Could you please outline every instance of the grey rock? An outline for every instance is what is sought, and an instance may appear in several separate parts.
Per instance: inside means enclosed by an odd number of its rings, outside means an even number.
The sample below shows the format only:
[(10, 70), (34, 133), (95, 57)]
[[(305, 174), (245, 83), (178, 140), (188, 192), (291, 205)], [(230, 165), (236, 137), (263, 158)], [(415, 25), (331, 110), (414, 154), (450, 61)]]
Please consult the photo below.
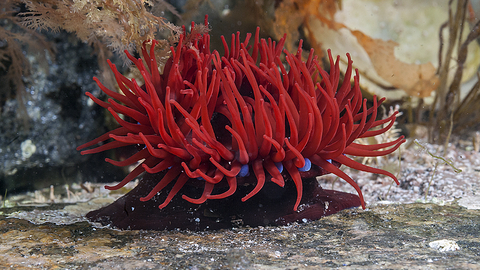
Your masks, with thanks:
[[(64, 183), (67, 179), (79, 181), (89, 177), (80, 164), (86, 161), (87, 157), (81, 156), (75, 148), (105, 132), (104, 124), (103, 109), (95, 104), (84, 94), (88, 91), (101, 98), (101, 91), (92, 79), (98, 71), (98, 61), (92, 47), (64, 31), (56, 34), (47, 33), (48, 40), (55, 47), (55, 56), (50, 55), (46, 50), (42, 55), (25, 50), (25, 55), (31, 66), (30, 75), (23, 78), (26, 90), (24, 104), (28, 117), (21, 117), (22, 113), (18, 98), (7, 100), (1, 109), (0, 126), (0, 190), (17, 191), (44, 187), (46, 185)], [(96, 160), (104, 157), (96, 155)], [(30, 181), (34, 177), (36, 181)]]

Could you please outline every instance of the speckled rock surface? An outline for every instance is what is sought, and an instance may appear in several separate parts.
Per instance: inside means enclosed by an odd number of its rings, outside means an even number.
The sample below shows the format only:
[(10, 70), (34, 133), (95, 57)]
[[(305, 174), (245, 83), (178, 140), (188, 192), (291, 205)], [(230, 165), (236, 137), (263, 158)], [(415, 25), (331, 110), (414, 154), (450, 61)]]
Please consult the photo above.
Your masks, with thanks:
[[(26, 220), (6, 217), (7, 211), (0, 218), (0, 265), (17, 269), (205, 269), (324, 269), (332, 268), (353, 269), (472, 269), (480, 267), (480, 211), (467, 209), (456, 205), (442, 206), (431, 204), (378, 205), (367, 210), (353, 209), (313, 222), (280, 227), (238, 228), (213, 232), (192, 232), (184, 231), (162, 232), (140, 231), (120, 231), (96, 227), (84, 221), (68, 225), (57, 225), (46, 223), (35, 225)], [(459, 250), (445, 251), (431, 247), (430, 243), (439, 240), (451, 240), (458, 246)], [(33, 208), (23, 208), (26, 213)], [(44, 207), (35, 211), (45, 211)], [(14, 209), (4, 209), (10, 212)]]
[[(93, 106), (93, 102), (84, 94), (88, 91), (99, 96), (100, 90), (92, 78), (99, 70), (97, 57), (92, 47), (82, 42), (74, 36), (65, 32), (45, 34), (49, 42), (55, 51), (55, 56), (45, 52), (27, 51), (25, 56), (28, 60), (31, 67), (29, 76), (23, 79), (25, 86), (25, 108), (27, 116), (21, 117), (22, 113), (17, 99), (10, 99), (2, 106), (0, 113), (0, 189), (9, 191), (41, 188), (52, 184), (52, 178), (56, 179), (56, 183), (66, 183), (65, 178), (74, 178), (78, 181), (82, 179), (87, 180), (87, 174), (79, 175), (78, 165), (86, 159), (75, 150), (77, 146), (85, 142), (88, 138), (92, 138), (101, 134), (104, 123), (103, 111), (97, 106)], [(33, 176), (37, 180), (33, 183), (29, 181)]]

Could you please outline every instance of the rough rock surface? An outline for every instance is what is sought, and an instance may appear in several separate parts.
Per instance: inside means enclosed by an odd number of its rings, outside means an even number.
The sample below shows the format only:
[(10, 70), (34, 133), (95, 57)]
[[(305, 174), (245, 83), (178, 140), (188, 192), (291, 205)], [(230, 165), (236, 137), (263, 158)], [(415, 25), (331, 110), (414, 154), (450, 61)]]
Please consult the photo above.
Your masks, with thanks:
[[(0, 190), (8, 190), (37, 189), (51, 184), (53, 179), (64, 179), (73, 177), (80, 181), (85, 180), (86, 174), (79, 174), (77, 165), (86, 160), (74, 149), (79, 145), (92, 138), (102, 133), (104, 119), (102, 108), (95, 106), (84, 93), (88, 91), (99, 97), (100, 90), (92, 79), (99, 69), (97, 57), (94, 53), (92, 47), (82, 42), (70, 34), (63, 32), (54, 34), (50, 33), (46, 35), (55, 50), (55, 56), (46, 52), (33, 52), (27, 49), (25, 56), (31, 65), (30, 76), (23, 78), (26, 89), (25, 98), (26, 117), (22, 112), (16, 99), (7, 100), (0, 111)], [(37, 181), (30, 181), (33, 176)], [(48, 183), (43, 184), (43, 180)]]
[[(379, 205), (366, 210), (350, 209), (314, 222), (275, 227), (241, 228), (211, 232), (167, 231), (162, 232), (142, 231), (121, 231), (95, 227), (85, 221), (68, 225), (57, 225), (48, 222), (36, 225), (23, 219), (0, 217), (0, 263), (3, 267), (19, 269), (29, 268), (56, 269), (245, 269), (326, 269), (334, 268), (351, 269), (472, 269), (480, 267), (478, 256), (480, 252), (480, 210), (468, 210), (457, 205), (445, 206), (418, 203), (398, 205)], [(433, 244), (438, 240), (449, 240), (443, 241), (459, 248), (442, 249)], [(41, 216), (43, 209), (37, 209), (36, 216)], [(23, 212), (31, 210), (24, 207)]]

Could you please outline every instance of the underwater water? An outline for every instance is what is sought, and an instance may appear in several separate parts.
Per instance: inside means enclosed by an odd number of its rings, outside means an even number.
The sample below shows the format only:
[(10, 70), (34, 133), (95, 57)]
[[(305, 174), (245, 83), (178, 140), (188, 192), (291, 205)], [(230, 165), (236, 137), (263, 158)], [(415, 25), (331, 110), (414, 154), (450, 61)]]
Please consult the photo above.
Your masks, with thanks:
[[(118, 184), (137, 164), (117, 168), (103, 159), (124, 160), (144, 146), (85, 156), (76, 151), (77, 147), (118, 126), (114, 118), (84, 94), (89, 91), (95, 97), (105, 98), (91, 77), (96, 76), (110, 89), (119, 91), (105, 58), (112, 59), (121, 73), (131, 78), (141, 78), (138, 71), (128, 69), (120, 55), (123, 48), (111, 46), (114, 42), (103, 36), (103, 45), (88, 43), (77, 29), (70, 32), (43, 30), (34, 43), (47, 44), (40, 49), (23, 40), (20, 51), (31, 71), (17, 74), (25, 87), (18, 90), (11, 74), (16, 61), (10, 55), (0, 62), (0, 77), (8, 81), (0, 90), (0, 191), (2, 195), (0, 261), (3, 266), (19, 268), (58, 268), (62, 269), (123, 267), (128, 268), (192, 268), (280, 269), (287, 268), (311, 269), (343, 267), (349, 269), (396, 268), (478, 268), (480, 209), (480, 123), (477, 73), (480, 62), (479, 30), (477, 17), (479, 1), (430, 1), (340, 1), (315, 1), (265, 1), (262, 5), (251, 1), (212, 1), (214, 8), (206, 0), (194, 6), (173, 6), (159, 14), (175, 25), (203, 22), (205, 14), (209, 15), (211, 46), (223, 53), (222, 34), (229, 43), (231, 34), (240, 30), (242, 41), (246, 33), (254, 33), (257, 26), (261, 27), (260, 36), (278, 41), (287, 32), (285, 48), (295, 54), (299, 40), (303, 38), (305, 60), (311, 47), (322, 60), (327, 48), (340, 56), (340, 70), (345, 71), (347, 51), (360, 73), (360, 86), (370, 108), (374, 94), (388, 99), (379, 108), (378, 119), (385, 118), (394, 110), (401, 112), (389, 132), (357, 141), (362, 144), (384, 143), (405, 135), (408, 141), (392, 154), (376, 157), (355, 158), (356, 162), (388, 171), (399, 179), (399, 186), (390, 177), (340, 167), (361, 188), (367, 209), (348, 209), (316, 221), (305, 220), (285, 226), (244, 227), (241, 219), (230, 229), (205, 232), (179, 231), (123, 231), (87, 221), (85, 214), (109, 204), (136, 187), (142, 176), (118, 190), (107, 190), (103, 186)], [(316, 178), (322, 188), (358, 194), (352, 186), (332, 173)], [(0, 27), (14, 33), (26, 31), (7, 17)], [(455, 18), (447, 24), (449, 8)], [(329, 72), (328, 61), (319, 60)], [(98, 34), (102, 28), (87, 28)], [(182, 15), (183, 21), (174, 13), (175, 8)], [(116, 49), (118, 54), (110, 54), (110, 48)], [(156, 39), (166, 38), (165, 32)]]

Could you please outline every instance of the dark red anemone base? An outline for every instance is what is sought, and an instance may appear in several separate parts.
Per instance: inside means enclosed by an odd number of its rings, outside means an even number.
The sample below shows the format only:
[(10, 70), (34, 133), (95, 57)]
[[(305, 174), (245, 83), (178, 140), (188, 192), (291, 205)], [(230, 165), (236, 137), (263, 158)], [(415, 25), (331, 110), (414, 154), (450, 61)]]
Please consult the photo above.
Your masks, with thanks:
[[(340, 86), (339, 56), (335, 62), (329, 50), (330, 74), (323, 70), (311, 50), (306, 62), (302, 61), (301, 43), (295, 56), (283, 50), (285, 37), (276, 42), (259, 38), (259, 28), (256, 32), (253, 45), (249, 47), (250, 33), (242, 43), (238, 34), (232, 34), (230, 48), (224, 38), (225, 55), (221, 58), (217, 51), (210, 52), (210, 35), (199, 33), (202, 28), (192, 23), (192, 32), (182, 34), (176, 48), (171, 48), (171, 56), (160, 74), (154, 53), (155, 41), (144, 42), (142, 51), (143, 61), (127, 54), (142, 74), (145, 84), (140, 87), (134, 79), (127, 79), (109, 62), (122, 94), (109, 90), (94, 78), (104, 93), (111, 97), (105, 102), (88, 93), (89, 97), (112, 114), (121, 126), (78, 148), (83, 149), (99, 144), (94, 149), (82, 150), (83, 155), (131, 145), (140, 145), (144, 148), (123, 161), (105, 160), (117, 166), (126, 166), (141, 162), (122, 182), (106, 189), (119, 189), (145, 171), (145, 175), (136, 188), (112, 204), (87, 215), (90, 220), (122, 229), (190, 229), (195, 230), (227, 228), (235, 224), (251, 225), (284, 224), (296, 221), (314, 220), (347, 208), (365, 205), (360, 187), (338, 167), (342, 164), (358, 170), (387, 175), (399, 183), (392, 173), (361, 164), (346, 156), (382, 156), (393, 152), (406, 140), (402, 137), (390, 142), (373, 145), (355, 144), (354, 139), (382, 134), (393, 126), (396, 114), (382, 120), (376, 120), (378, 108), (383, 100), (374, 99), (372, 108), (368, 107), (360, 92), (358, 70), (351, 85), (352, 62), (348, 54), (348, 68)], [(346, 181), (356, 189), (358, 195), (322, 190), (314, 177), (331, 172)], [(283, 52), (288, 68), (279, 60)]]
[[(157, 205), (165, 200), (168, 193), (164, 192), (145, 202), (140, 201), (141, 197), (155, 186), (164, 174), (145, 174), (140, 185), (110, 205), (88, 213), (87, 218), (92, 221), (99, 222), (104, 225), (112, 225), (116, 228), (134, 230), (138, 229), (149, 230), (160, 230), (187, 229), (195, 231), (225, 229), (246, 225), (252, 226), (283, 225), (298, 221), (303, 222), (319, 219), (324, 216), (330, 215), (344, 209), (360, 206), (360, 200), (357, 195), (333, 190), (322, 190), (315, 177), (303, 178), (303, 194), (300, 206), (297, 211), (293, 211), (292, 205), (296, 202), (297, 195), (295, 187), (292, 181), (287, 181), (284, 189), (271, 182), (267, 182), (259, 194), (244, 202), (240, 201), (242, 197), (252, 189), (248, 186), (240, 185), (235, 193), (228, 197), (220, 200), (209, 200), (199, 205), (191, 203), (178, 196), (174, 197), (169, 205), (159, 210)], [(182, 194), (195, 195), (201, 194), (202, 190), (193, 186), (187, 185), (182, 188)]]

